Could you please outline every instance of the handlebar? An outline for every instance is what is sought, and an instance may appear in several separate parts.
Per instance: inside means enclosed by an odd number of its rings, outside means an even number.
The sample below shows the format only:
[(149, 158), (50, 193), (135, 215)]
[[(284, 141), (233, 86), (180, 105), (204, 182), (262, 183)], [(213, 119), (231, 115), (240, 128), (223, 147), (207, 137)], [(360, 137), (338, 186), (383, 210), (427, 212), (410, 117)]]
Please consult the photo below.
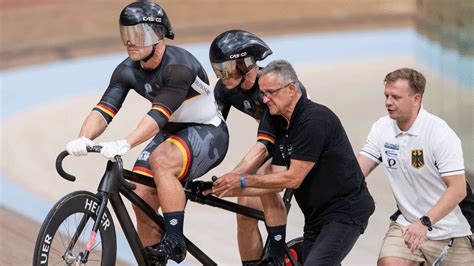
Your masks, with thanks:
[(76, 180), (76, 177), (65, 172), (62, 166), (62, 162), (64, 158), (68, 156), (70, 154), (65, 150), (58, 155), (58, 156), (56, 160), (56, 169), (59, 175), (65, 179), (73, 182)]
[[(76, 179), (76, 177), (68, 173), (64, 170), (62, 166), (62, 160), (70, 154), (65, 150), (58, 155), (58, 156), (56, 160), (56, 169), (59, 175), (65, 179), (74, 182)], [(114, 158), (117, 163), (119, 167), (119, 175), (117, 175), (118, 181), (129, 190), (134, 190), (137, 186), (125, 180), (123, 176), (123, 163), (122, 159), (120, 155), (116, 155)], [(100, 153), (102, 147), (98, 145), (96, 145), (92, 147), (87, 147), (87, 152), (92, 153)]]

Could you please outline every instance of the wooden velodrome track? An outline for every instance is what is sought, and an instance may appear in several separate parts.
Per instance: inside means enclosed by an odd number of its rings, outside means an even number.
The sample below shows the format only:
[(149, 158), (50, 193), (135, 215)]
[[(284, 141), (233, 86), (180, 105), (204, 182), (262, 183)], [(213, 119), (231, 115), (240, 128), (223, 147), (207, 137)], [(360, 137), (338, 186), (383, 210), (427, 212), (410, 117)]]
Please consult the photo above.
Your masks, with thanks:
[[(415, 1), (397, 1), (346, 1), (342, 0), (298, 1), (243, 1), (224, 2), (216, 0), (173, 1), (160, 1), (170, 17), (177, 36), (173, 44), (196, 42), (209, 42), (219, 33), (230, 28), (242, 28), (263, 36), (285, 35), (308, 32), (327, 32), (360, 29), (372, 29), (410, 26)], [(122, 51), (117, 22), (120, 9), (129, 2), (106, 0), (99, 1), (45, 0), (5, 0), (0, 3), (0, 13), (2, 21), (0, 44), (0, 69), (5, 70), (23, 66), (98, 54)], [(35, 138), (39, 135), (25, 132), (26, 128), (19, 126), (25, 119), (43, 119), (51, 116), (67, 107), (87, 110), (99, 95), (95, 94), (69, 102), (60, 107), (42, 107), (31, 113), (14, 115), (2, 121), (2, 152), (1, 175), (52, 202), (58, 199), (58, 195), (49, 191), (38, 191), (28, 182), (28, 178), (42, 179), (41, 173), (54, 174), (52, 166), (31, 162), (33, 168), (25, 169), (21, 154), (28, 151), (36, 141), (45, 142)], [(0, 265), (30, 265), (33, 247), (39, 224), (8, 208), (0, 206)], [(368, 67), (366, 62), (327, 64), (321, 70), (310, 67), (298, 69), (300, 76), (308, 86), (343, 87), (347, 85), (335, 73), (335, 69), (343, 73), (351, 72), (355, 77), (351, 86), (362, 86), (366, 83), (379, 84), (384, 74), (399, 64), (411, 63), (411, 58), (399, 58), (383, 68)], [(360, 148), (371, 123), (384, 109), (378, 105), (376, 115), (370, 110), (361, 110), (368, 120), (358, 125), (350, 119), (351, 115), (344, 100), (339, 101), (319, 91), (315, 91), (310, 94), (317, 101), (330, 106), (338, 114), (345, 125), (355, 150)], [(253, 141), (253, 132), (241, 132), (237, 125), (230, 125), (233, 138), (228, 158), (215, 172), (222, 173), (232, 167)], [(48, 141), (57, 141), (56, 147), (63, 147), (65, 143), (76, 135), (84, 114), (80, 114), (66, 118), (75, 122), (66, 125), (71, 127), (53, 137), (47, 137)], [(380, 171), (377, 178), (367, 181), (379, 206), (391, 206), (391, 194), (386, 190), (380, 192), (379, 188), (387, 188)], [(370, 236), (370, 225), (366, 239), (361, 238), (354, 250), (371, 250), (373, 246), (377, 247), (382, 235)], [(370, 254), (369, 260), (364, 252), (348, 256), (347, 264), (375, 264), (376, 254)], [(233, 239), (229, 254), (221, 254), (215, 261), (238, 265), (238, 253)], [(228, 234), (223, 238), (210, 234), (202, 241), (211, 247), (234, 236), (233, 227), (227, 226)], [(371, 224), (381, 224), (376, 233), (383, 234), (387, 215), (393, 208), (377, 211), (380, 218), (372, 219)], [(201, 207), (193, 215), (193, 209), (187, 210), (188, 216), (203, 215)], [(235, 120), (241, 119), (241, 123), (253, 123), (247, 118), (243, 118), (234, 113)], [(120, 129), (115, 129), (108, 137), (124, 135)], [(301, 217), (290, 218), (288, 223), (301, 224)], [(236, 142), (236, 137), (248, 139), (243, 146)], [(54, 157), (61, 148), (47, 152), (47, 156)], [(291, 232), (295, 236), (300, 235), (301, 225)], [(204, 215), (211, 219), (220, 217), (213, 213)], [(40, 129), (43, 134), (53, 134), (44, 127)], [(194, 222), (193, 218), (187, 218), (188, 227)], [(64, 119), (52, 119), (57, 123), (65, 123)], [(292, 213), (300, 212), (295, 203)], [(35, 175), (28, 174), (29, 170), (34, 170)], [(374, 61), (373, 67), (382, 62)], [(234, 217), (226, 214), (231, 222)], [(311, 76), (318, 71), (318, 77)], [(14, 149), (22, 151), (14, 153)]]

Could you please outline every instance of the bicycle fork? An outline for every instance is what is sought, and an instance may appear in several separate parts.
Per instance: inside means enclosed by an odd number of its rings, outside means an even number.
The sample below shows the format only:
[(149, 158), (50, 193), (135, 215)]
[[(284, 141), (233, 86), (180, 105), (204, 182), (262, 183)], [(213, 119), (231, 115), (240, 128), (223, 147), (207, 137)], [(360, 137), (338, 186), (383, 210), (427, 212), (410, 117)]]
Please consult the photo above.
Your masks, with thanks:
[(96, 238), (97, 232), (101, 223), (102, 218), (105, 212), (108, 201), (108, 197), (106, 193), (100, 191), (97, 195), (101, 198), (100, 205), (96, 213), (97, 217), (94, 223), (87, 242), (85, 250), (82, 257), (81, 255), (77, 258), (70, 258), (68, 252), (73, 249), (86, 224), (90, 217), (88, 214), (84, 214), (84, 215), (81, 219), (80, 223), (69, 244), (66, 252), (64, 255), (64, 259), (72, 264), (71, 260), (75, 260), (79, 259), (81, 263), (87, 263), (89, 255), (94, 248), (96, 244)]

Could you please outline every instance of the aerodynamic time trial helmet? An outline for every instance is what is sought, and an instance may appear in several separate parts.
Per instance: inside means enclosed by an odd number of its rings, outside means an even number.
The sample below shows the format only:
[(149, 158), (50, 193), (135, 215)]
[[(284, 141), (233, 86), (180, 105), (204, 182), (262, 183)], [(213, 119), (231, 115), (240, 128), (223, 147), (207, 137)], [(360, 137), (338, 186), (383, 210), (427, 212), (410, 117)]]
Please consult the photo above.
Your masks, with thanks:
[(209, 54), (211, 65), (217, 77), (227, 79), (231, 73), (237, 70), (244, 74), (246, 74), (251, 68), (255, 66), (257, 61), (263, 60), (273, 52), (265, 42), (254, 34), (243, 30), (229, 30), (218, 35), (211, 44)]
[(153, 45), (157, 43), (165, 37), (170, 39), (174, 39), (174, 34), (169, 20), (163, 8), (162, 8), (157, 4), (151, 1), (143, 1), (139, 2), (135, 2), (128, 5), (122, 10), (119, 20), (121, 37), (125, 46), (130, 42), (132, 44), (140, 47)]

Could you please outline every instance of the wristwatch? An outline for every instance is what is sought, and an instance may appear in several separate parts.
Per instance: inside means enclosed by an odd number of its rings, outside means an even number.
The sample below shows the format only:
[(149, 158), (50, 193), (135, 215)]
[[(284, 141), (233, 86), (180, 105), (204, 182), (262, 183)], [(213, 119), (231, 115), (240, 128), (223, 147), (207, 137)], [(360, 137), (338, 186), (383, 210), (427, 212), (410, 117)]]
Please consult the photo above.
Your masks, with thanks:
[(430, 218), (427, 216), (423, 216), (419, 219), (421, 223), (422, 224), (428, 228), (428, 231), (432, 231), (432, 224)]

